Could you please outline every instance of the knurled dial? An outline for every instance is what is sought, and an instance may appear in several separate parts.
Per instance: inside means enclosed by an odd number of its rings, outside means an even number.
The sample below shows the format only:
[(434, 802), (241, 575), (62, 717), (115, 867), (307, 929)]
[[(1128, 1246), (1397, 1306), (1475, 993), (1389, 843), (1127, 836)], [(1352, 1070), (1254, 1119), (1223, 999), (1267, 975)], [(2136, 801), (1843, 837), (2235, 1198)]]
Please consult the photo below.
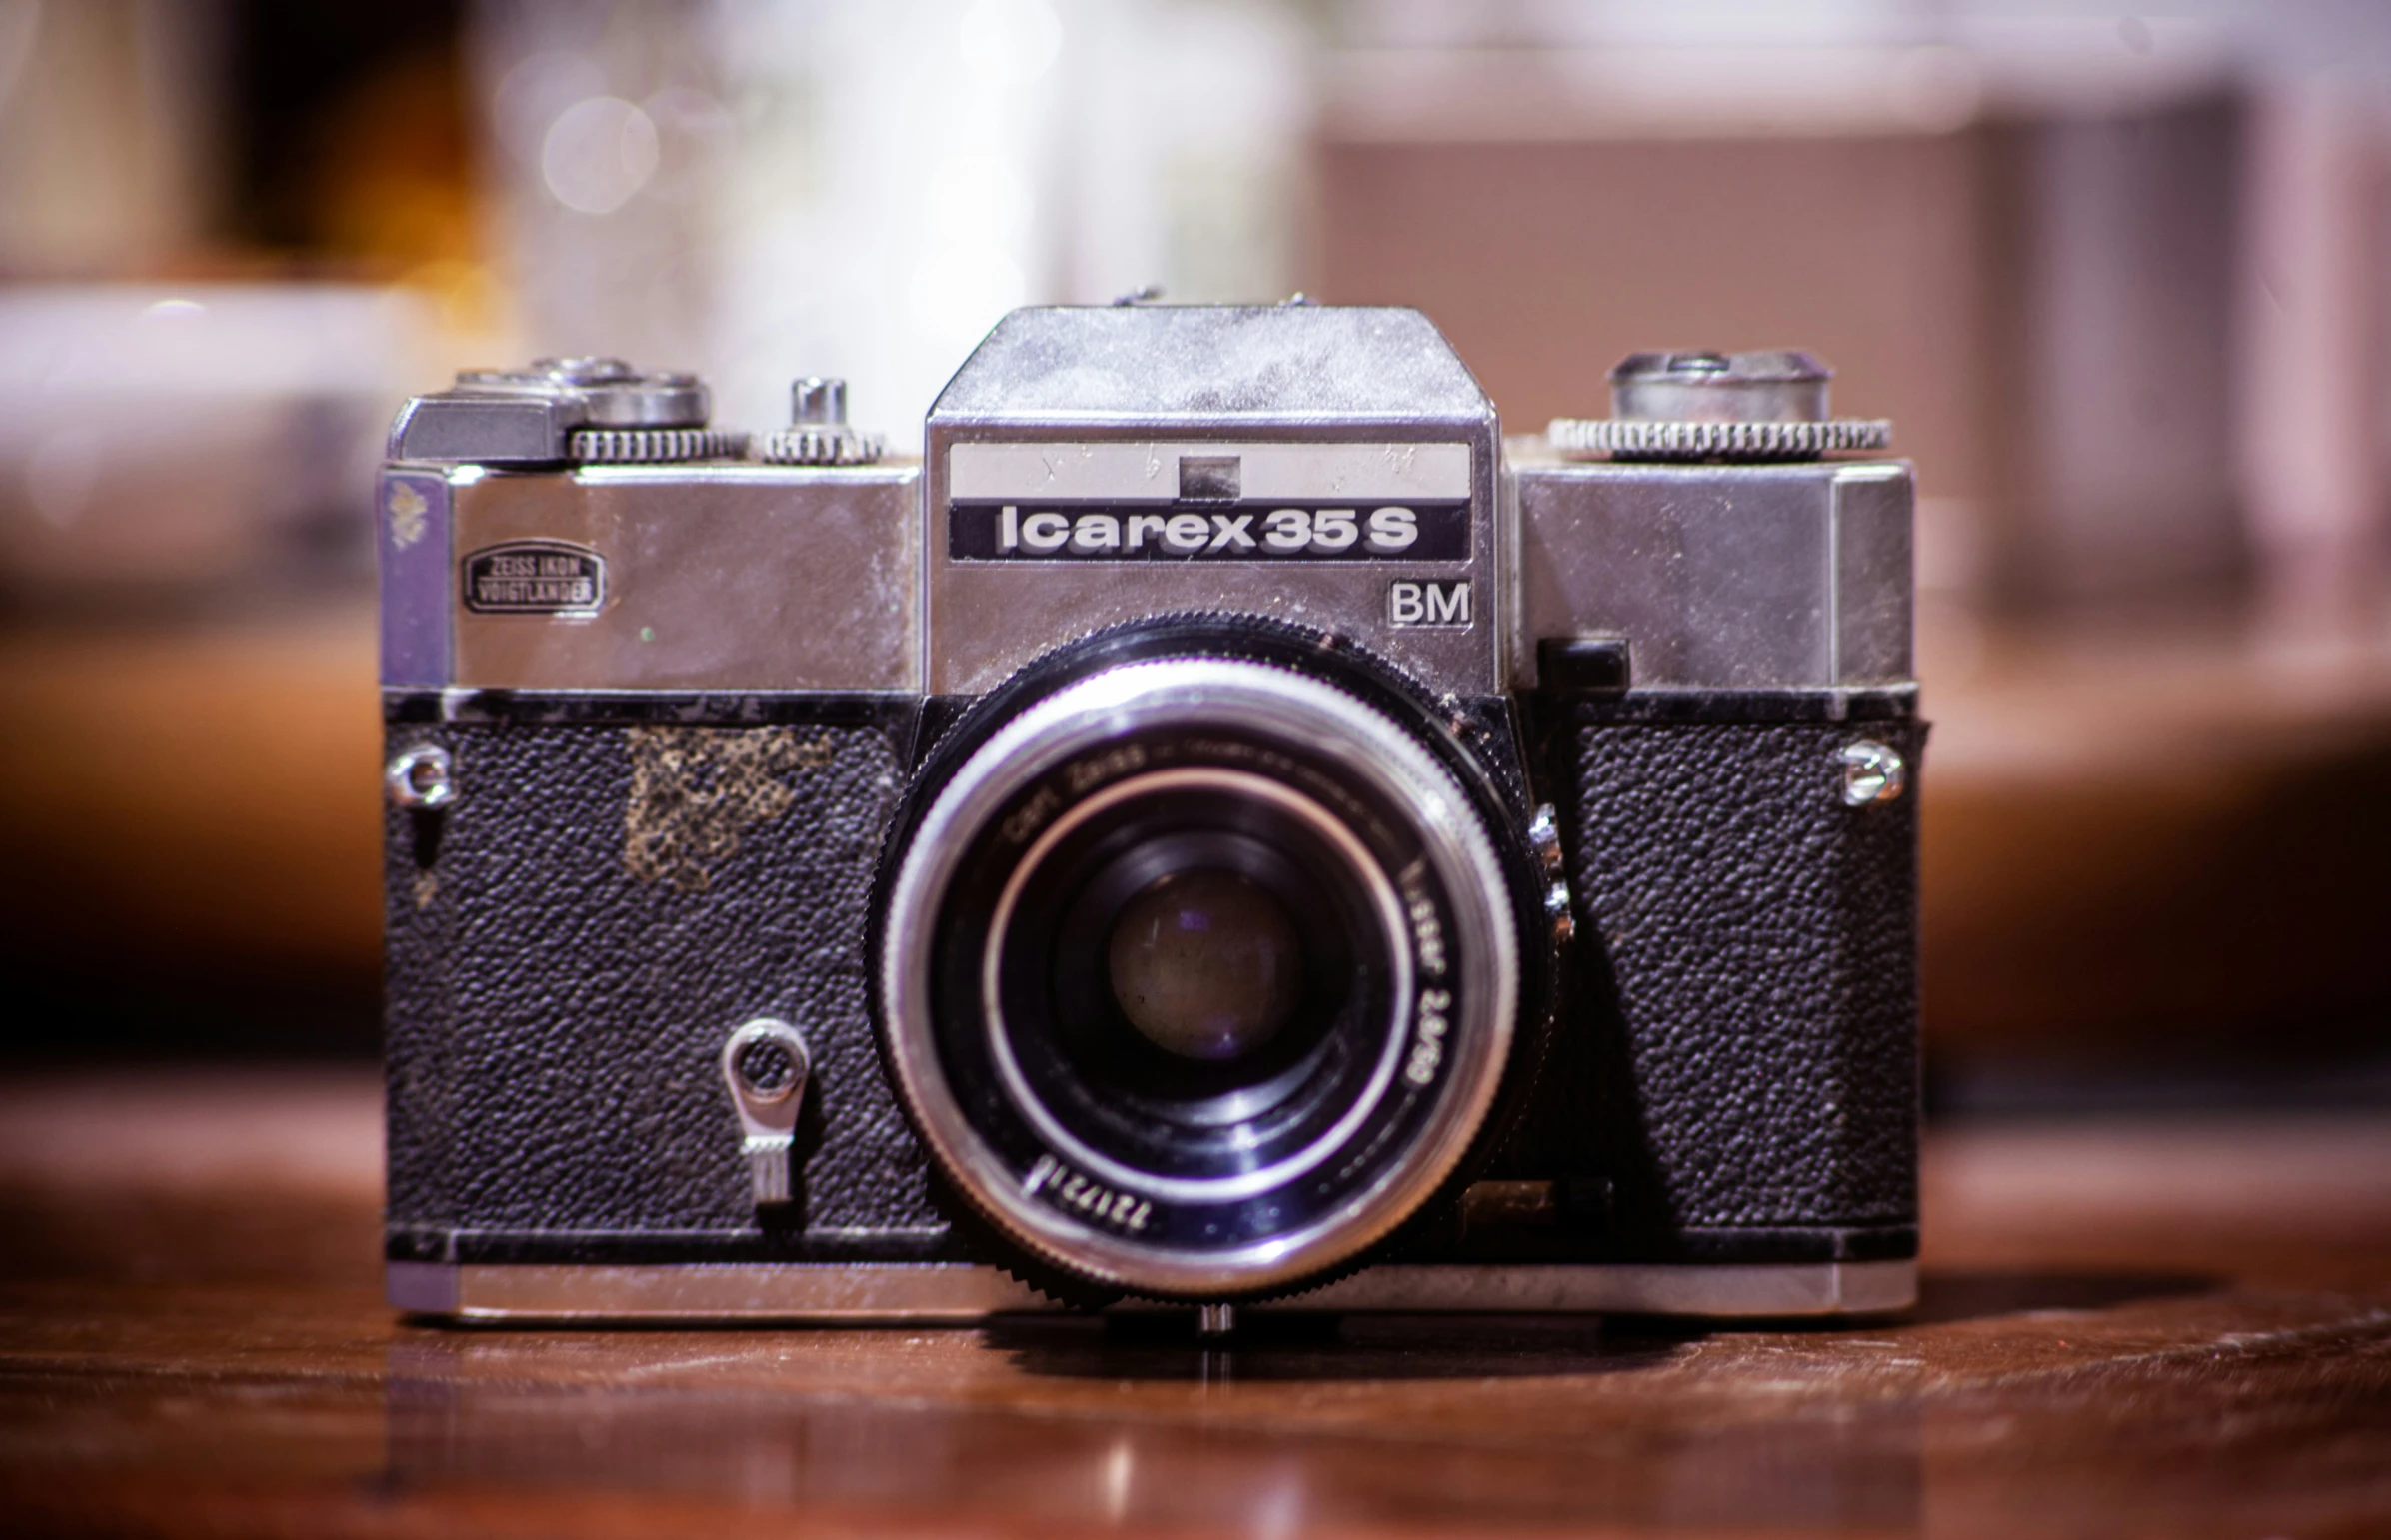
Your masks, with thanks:
[(758, 452), (761, 459), (774, 464), (816, 466), (857, 466), (877, 463), (885, 449), (880, 435), (864, 434), (845, 424), (806, 424), (772, 432), (762, 440)]
[(760, 458), (773, 464), (828, 467), (869, 465), (881, 459), (884, 441), (877, 435), (862, 433), (848, 423), (846, 381), (838, 377), (810, 376), (796, 380), (792, 387), (792, 419), (789, 427), (766, 436), (759, 448)]
[(1662, 421), (1610, 418), (1606, 419), (1554, 419), (1547, 428), (1547, 440), (1555, 451), (1565, 456), (1606, 456), (1643, 460), (1690, 460), (1765, 461), (1811, 459), (1824, 454), (1880, 451), (1890, 446), (1892, 428), (1888, 420), (1846, 420), (1750, 422)]
[(1830, 369), (1814, 356), (1798, 350), (1774, 349), (1734, 353), (1695, 350), (1632, 353), (1609, 373), (1613, 414), (1607, 419), (1556, 419), (1547, 427), (1547, 443), (1565, 458), (1604, 456), (1619, 460), (1764, 462), (1811, 460), (1825, 454), (1881, 451), (1889, 446), (1892, 428), (1887, 420), (1833, 419), (1828, 413)]
[(741, 458), (747, 451), (746, 435), (703, 427), (661, 427), (653, 428), (582, 428), (571, 435), (570, 450), (573, 460), (587, 464), (675, 463), (706, 459)]
[(547, 398), (569, 413), (575, 423), (563, 446), (565, 458), (583, 464), (671, 463), (745, 455), (747, 436), (708, 428), (711, 394), (699, 376), (681, 372), (640, 370), (615, 357), (542, 358), (522, 369), (462, 371), (458, 377), (458, 393), (483, 398)]

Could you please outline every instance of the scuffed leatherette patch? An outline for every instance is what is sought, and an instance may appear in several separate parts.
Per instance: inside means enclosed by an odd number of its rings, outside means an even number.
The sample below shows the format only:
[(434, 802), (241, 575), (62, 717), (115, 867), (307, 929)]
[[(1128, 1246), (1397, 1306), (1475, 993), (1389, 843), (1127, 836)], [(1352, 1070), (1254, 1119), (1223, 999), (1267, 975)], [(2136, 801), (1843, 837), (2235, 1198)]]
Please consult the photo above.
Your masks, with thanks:
[(667, 883), (689, 893), (708, 888), (711, 869), (736, 853), (743, 829), (785, 816), (799, 796), (786, 777), (793, 771), (818, 769), (831, 761), (837, 747), (818, 731), (798, 728), (726, 729), (647, 725), (623, 730), (632, 776), (625, 807), (623, 857), (626, 869), (642, 883)]

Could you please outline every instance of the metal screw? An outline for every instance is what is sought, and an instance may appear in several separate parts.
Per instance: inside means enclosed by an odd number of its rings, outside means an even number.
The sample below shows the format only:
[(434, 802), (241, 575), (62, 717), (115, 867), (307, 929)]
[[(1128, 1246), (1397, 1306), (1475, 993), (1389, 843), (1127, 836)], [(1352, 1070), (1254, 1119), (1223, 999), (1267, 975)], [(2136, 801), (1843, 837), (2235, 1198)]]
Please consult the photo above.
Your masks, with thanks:
[(1564, 856), (1554, 808), (1551, 804), (1541, 804), (1534, 810), (1527, 832), (1529, 843), (1546, 876), (1558, 875), (1562, 867)]
[(1574, 937), (1574, 917), (1569, 890), (1565, 881), (1556, 880), (1549, 885), (1545, 893), (1544, 904), (1557, 943), (1566, 944)]
[(385, 780), (386, 792), (395, 806), (410, 810), (436, 810), (447, 806), (455, 797), (452, 761), (448, 753), (437, 745), (424, 744), (412, 747), (393, 758), (386, 770)]
[(1871, 741), (1860, 741), (1844, 746), (1839, 757), (1844, 768), (1843, 798), (1848, 805), (1855, 807), (1892, 802), (1902, 795), (1906, 787), (1906, 768), (1902, 757), (1890, 747)]
[(777, 1036), (760, 1035), (745, 1042), (734, 1057), (734, 1070), (747, 1094), (760, 1104), (774, 1105), (794, 1094), (804, 1078), (797, 1056), (788, 1042)]
[(775, 1106), (801, 1091), (810, 1073), (810, 1053), (801, 1035), (791, 1025), (773, 1018), (759, 1017), (741, 1025), (730, 1037), (723, 1056), (723, 1068), (737, 1099), (744, 1105), (759, 1108)]

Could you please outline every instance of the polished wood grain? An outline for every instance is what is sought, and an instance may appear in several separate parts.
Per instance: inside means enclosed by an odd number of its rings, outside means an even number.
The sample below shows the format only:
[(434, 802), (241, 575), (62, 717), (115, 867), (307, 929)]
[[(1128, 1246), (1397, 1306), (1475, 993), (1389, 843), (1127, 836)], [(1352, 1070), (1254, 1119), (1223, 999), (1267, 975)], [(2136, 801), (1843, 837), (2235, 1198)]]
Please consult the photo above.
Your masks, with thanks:
[(378, 1300), (376, 1086), (357, 1074), (228, 1075), (0, 1082), (0, 1531), (10, 1534), (535, 1535), (914, 1533), (1373, 1534), (1427, 1531), (2042, 1535), (2352, 1535), (2391, 1531), (2391, 1117), (2245, 1118), (1972, 1127), (1940, 1133), (1930, 1148), (1927, 1297), (1909, 1316), (1837, 1326), (1730, 1330), (1651, 1320), (1371, 1319), (1255, 1327), (1224, 1346), (1205, 1346), (1179, 1324), (1020, 1323), (973, 1331), (501, 1331), (432, 1328), (398, 1321)]

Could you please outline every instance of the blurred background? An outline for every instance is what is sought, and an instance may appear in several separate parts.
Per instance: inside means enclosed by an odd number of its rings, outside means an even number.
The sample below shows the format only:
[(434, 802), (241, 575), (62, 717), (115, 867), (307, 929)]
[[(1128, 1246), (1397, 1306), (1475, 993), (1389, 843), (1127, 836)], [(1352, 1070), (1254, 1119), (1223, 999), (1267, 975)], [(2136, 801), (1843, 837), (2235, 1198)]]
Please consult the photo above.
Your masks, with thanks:
[(1838, 408), (1891, 419), (1920, 476), (1921, 675), (1936, 731), (1923, 783), (1930, 1100), (1940, 1112), (2159, 1103), (2391, 1101), (2391, 8), (2360, 0), (2121, 9), (1913, 0), (1707, 5), (1601, 0), (526, 0), (326, 6), (296, 0), (0, 0), (0, 990), (5, 1062), (371, 1057), (379, 1037), (378, 772), (369, 480), (392, 409), (461, 367), (596, 350), (709, 375), (722, 422), (775, 426), (793, 375), (846, 375), (861, 419), (905, 446), (945, 376), (1008, 307), (1103, 300), (1154, 283), (1173, 300), (1415, 304), (1443, 327), (1518, 430), (1606, 409), (1606, 368), (1640, 346), (1809, 347), (1835, 364)]

